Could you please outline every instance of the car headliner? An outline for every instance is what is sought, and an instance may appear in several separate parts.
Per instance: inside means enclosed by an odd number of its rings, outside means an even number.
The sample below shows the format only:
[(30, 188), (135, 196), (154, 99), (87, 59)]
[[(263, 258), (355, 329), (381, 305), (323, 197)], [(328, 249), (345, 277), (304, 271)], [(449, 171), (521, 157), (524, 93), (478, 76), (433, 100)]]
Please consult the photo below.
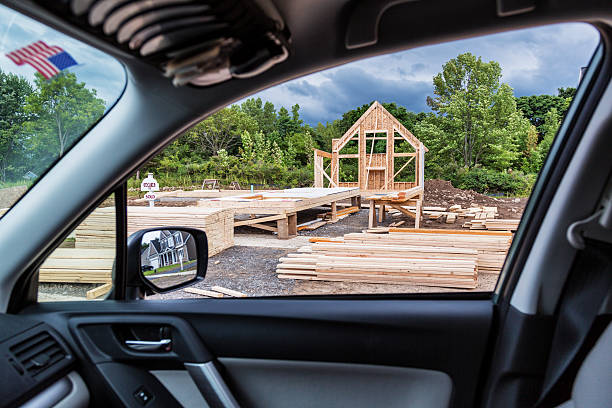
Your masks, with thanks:
[[(54, 243), (72, 227), (95, 203), (148, 159), (190, 126), (224, 106), (265, 88), (306, 74), (366, 57), (473, 36), (545, 24), (574, 21), (590, 22), (604, 28), (612, 18), (612, 8), (605, 2), (594, 0), (575, 1), (569, 0), (538, 1), (534, 11), (507, 17), (498, 17), (495, 0), (457, 0), (399, 1), (293, 0), (275, 1), (293, 36), (289, 60), (252, 79), (236, 79), (206, 88), (187, 87), (175, 88), (157, 69), (115, 48), (102, 40), (63, 21), (30, 1), (16, 0), (0, 0), (4, 4), (74, 37), (101, 49), (121, 61), (126, 67), (128, 79), (124, 94), (106, 116), (49, 171), (0, 221), (0, 257), (3, 261), (3, 268), (0, 272), (0, 311), (6, 310), (12, 288), (21, 274), (32, 269), (43, 254), (51, 250)], [(377, 44), (350, 50), (345, 47), (347, 27), (354, 15), (356, 5), (370, 6), (382, 3), (403, 3), (390, 7), (380, 18)]]

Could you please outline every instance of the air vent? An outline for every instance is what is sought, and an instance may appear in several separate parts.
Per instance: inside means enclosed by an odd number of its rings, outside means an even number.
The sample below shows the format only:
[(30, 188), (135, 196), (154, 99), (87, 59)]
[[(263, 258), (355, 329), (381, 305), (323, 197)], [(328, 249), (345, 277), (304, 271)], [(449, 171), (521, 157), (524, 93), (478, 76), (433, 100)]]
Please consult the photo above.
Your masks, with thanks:
[(39, 0), (39, 3), (138, 58), (156, 66), (178, 86), (187, 84), (207, 86), (233, 78), (250, 78), (287, 59), (290, 34), (272, 0), (67, 0), (50, 2)]
[(42, 331), (33, 336), (26, 339), (10, 347), (10, 351), (14, 357), (29, 374), (34, 377), (53, 365), (68, 357), (65, 351), (61, 346), (47, 331)]

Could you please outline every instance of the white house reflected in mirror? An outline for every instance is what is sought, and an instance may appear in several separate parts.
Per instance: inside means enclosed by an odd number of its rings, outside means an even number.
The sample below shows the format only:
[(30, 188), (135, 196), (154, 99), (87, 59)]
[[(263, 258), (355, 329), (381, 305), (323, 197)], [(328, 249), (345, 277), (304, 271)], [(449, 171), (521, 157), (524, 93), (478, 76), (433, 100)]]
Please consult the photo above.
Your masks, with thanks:
[(141, 242), (141, 270), (146, 279), (159, 288), (165, 289), (194, 279), (197, 274), (197, 249), (194, 236), (185, 231), (164, 229), (165, 230), (152, 231), (143, 235)]

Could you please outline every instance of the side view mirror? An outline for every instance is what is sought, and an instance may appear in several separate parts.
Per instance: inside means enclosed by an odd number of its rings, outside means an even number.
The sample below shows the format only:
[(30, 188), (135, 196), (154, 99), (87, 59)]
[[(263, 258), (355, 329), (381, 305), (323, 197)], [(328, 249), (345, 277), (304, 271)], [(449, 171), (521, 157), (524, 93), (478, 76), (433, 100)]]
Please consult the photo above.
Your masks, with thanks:
[(184, 227), (161, 227), (141, 230), (131, 235), (128, 239), (127, 249), (128, 273), (128, 287), (140, 287), (146, 293), (164, 293), (191, 285), (204, 279), (206, 273), (208, 260), (208, 244), (205, 232), (197, 229)]

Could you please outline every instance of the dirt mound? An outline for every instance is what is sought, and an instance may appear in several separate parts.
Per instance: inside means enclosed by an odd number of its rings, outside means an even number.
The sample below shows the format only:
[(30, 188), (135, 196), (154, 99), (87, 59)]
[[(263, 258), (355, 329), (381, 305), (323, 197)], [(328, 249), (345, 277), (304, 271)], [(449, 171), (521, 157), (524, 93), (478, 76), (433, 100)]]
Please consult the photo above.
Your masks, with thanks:
[(425, 181), (424, 192), (424, 205), (446, 207), (453, 205), (460, 205), (465, 208), (474, 204), (482, 206), (493, 206), (498, 207), (498, 212), (501, 218), (515, 219), (520, 217), (526, 203), (526, 198), (498, 197), (492, 197), (478, 193), (472, 190), (464, 190), (453, 187), (450, 181), (435, 179)]

